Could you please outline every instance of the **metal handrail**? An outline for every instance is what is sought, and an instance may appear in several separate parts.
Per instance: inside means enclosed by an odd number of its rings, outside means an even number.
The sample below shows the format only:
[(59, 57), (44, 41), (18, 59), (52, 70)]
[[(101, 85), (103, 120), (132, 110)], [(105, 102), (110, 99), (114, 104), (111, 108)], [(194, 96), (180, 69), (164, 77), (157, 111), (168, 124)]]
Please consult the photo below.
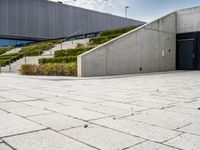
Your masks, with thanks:
[[(24, 51), (26, 52), (22, 52), (17, 55), (18, 56), (14, 56), (4, 61), (4, 63), (7, 63), (8, 61), (9, 65), (8, 63), (9, 67), (9, 72), (11, 72), (11, 61), (15, 58), (21, 55), (21, 54), (26, 56), (21, 57), (23, 58), (24, 57), (25, 58), (25, 62), (26, 64), (26, 59), (28, 50)], [(62, 40), (67, 41), (65, 40), (71, 37), (75, 36), (83, 30), (80, 30), (68, 36), (66, 36), (58, 39)], [(2, 64), (0, 61), (0, 73), (2, 73)], [(62, 48), (62, 42), (61, 44), (61, 50)], [(59, 40), (57, 39), (52, 39), (55, 40)]]
[[(23, 52), (22, 52), (17, 55), (5, 60), (4, 63), (8, 63), (9, 67), (9, 72), (11, 72), (11, 64), (12, 60), (17, 59), (15, 58), (21, 55), (25, 55), (25, 57), (28, 50), (27, 50)], [(0, 62), (0, 73), (2, 73), (2, 69), (1, 71), (2, 66), (2, 62)], [(23, 58), (23, 57), (22, 56), (22, 58)], [(6, 64), (6, 66), (7, 66), (7, 65)]]

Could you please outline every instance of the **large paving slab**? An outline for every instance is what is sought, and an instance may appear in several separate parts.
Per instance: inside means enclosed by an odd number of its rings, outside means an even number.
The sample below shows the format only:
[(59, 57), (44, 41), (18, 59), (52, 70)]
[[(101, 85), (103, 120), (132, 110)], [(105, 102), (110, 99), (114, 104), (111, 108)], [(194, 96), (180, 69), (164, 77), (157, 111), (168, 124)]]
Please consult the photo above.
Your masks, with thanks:
[(0, 143), (0, 150), (14, 150), (12, 148), (7, 145), (3, 143)]
[(105, 128), (99, 126), (93, 125), (88, 125), (88, 127), (86, 128), (82, 127), (76, 128), (69, 130), (63, 131), (61, 132), (75, 139), (77, 139), (83, 142), (85, 142), (89, 144), (89, 145), (93, 145), (98, 148), (104, 150), (111, 150), (124, 149), (144, 141), (143, 139), (138, 138), (122, 133)]
[(39, 125), (35, 123), (18, 116), (11, 114), (0, 114), (0, 137), (11, 136), (11, 135), (20, 134), (22, 133), (34, 131), (44, 129), (44, 127)]
[(200, 132), (200, 71), (177, 71), (179, 72), (157, 73), (142, 75), (115, 76), (105, 77), (86, 78), (66, 77), (48, 77), (22, 76), (14, 74), (0, 74), (0, 143), (4, 150), (10, 146), (15, 149), (20, 150), (57, 150), (96, 149), (114, 149), (119, 150), (125, 148), (129, 150), (159, 150), (199, 150)]
[[(143, 113), (136, 115), (134, 115), (126, 118), (133, 120), (138, 121), (145, 123), (154, 125), (171, 129), (176, 129), (190, 124), (190, 121), (183, 117), (182, 114), (177, 113), (173, 112), (170, 112), (162, 110), (150, 110)], [(174, 121), (174, 118), (176, 118), (176, 121)]]
[(5, 141), (13, 147), (17, 149), (18, 150), (90, 150), (95, 149), (79, 142), (69, 138), (56, 132), (49, 130), (45, 130), (43, 131), (36, 132), (20, 135), (14, 136), (12, 137), (4, 138)]
[(64, 106), (62, 107), (58, 107), (48, 108), (48, 110), (57, 112), (58, 113), (64, 114), (72, 117), (78, 118), (84, 120), (90, 120), (97, 119), (105, 117), (109, 116), (108, 115), (99, 113), (97, 112), (86, 110), (82, 108), (75, 107), (69, 106)]
[(177, 150), (177, 149), (172, 147), (157, 143), (149, 141), (142, 143), (132, 147), (126, 150)]
[(200, 136), (200, 125), (194, 124), (190, 124), (190, 125), (180, 128), (179, 131), (182, 131), (188, 133), (195, 134)]
[(178, 132), (163, 128), (150, 125), (134, 121), (126, 119), (120, 119), (106, 118), (104, 119), (103, 119), (92, 121), (94, 123), (100, 125), (116, 130), (129, 134), (140, 137), (150, 140), (158, 142), (162, 142), (169, 139), (177, 136), (181, 134)]
[(181, 149), (190, 150), (199, 150), (200, 148), (200, 136), (193, 135), (189, 134), (184, 134), (182, 135), (177, 137), (171, 140), (170, 140), (167, 142), (165, 144), (176, 147)]
[(51, 128), (55, 130), (62, 130), (76, 127), (81, 126), (83, 126), (87, 124), (87, 122), (86, 122), (72, 118), (65, 115), (54, 113), (53, 114), (49, 114), (43, 115), (38, 116), (28, 117), (29, 119), (34, 121), (38, 123), (43, 125), (43, 126)]
[(51, 112), (46, 110), (34, 107), (33, 107), (26, 105), (22, 104), (24, 103), (12, 102), (4, 102), (6, 103), (1, 103), (0, 107), (1, 109), (15, 114), (26, 117), (27, 116), (32, 116), (36, 115), (45, 114), (51, 113)]

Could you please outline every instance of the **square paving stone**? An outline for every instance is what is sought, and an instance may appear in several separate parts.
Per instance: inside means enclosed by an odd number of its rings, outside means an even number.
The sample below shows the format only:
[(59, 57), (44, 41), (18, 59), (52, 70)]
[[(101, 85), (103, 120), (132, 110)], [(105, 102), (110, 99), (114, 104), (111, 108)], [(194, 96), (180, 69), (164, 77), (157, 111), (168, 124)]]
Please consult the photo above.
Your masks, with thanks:
[[(170, 112), (162, 110), (150, 110), (146, 111), (141, 113), (142, 114), (134, 115), (126, 118), (133, 120), (143, 122), (148, 124), (152, 124), (154, 125), (163, 127), (171, 129), (176, 129), (180, 127), (182, 127), (189, 124), (190, 122), (190, 121), (183, 119), (181, 119), (181, 114), (173, 112)], [(177, 119), (176, 120), (176, 121), (173, 120)]]
[(145, 140), (138, 138), (122, 133), (109, 129), (102, 127), (94, 125), (88, 125), (88, 127), (86, 128), (82, 127), (76, 128), (71, 129), (62, 131), (62, 133), (63, 133), (73, 138), (86, 143), (93, 146), (103, 150), (120, 150), (131, 146), (141, 142)]
[(188, 150), (200, 150), (200, 136), (193, 135), (189, 134), (184, 134), (182, 135), (177, 137), (166, 142), (165, 143), (165, 144), (176, 147), (181, 149)]
[(0, 114), (0, 137), (8, 136), (12, 135), (19, 134), (26, 132), (27, 132), (38, 130), (43, 129), (45, 128), (35, 123), (20, 117), (13, 114)]
[(72, 118), (61, 114), (53, 113), (54, 114), (50, 114), (42, 115), (38, 116), (28, 117), (29, 119), (34, 121), (40, 124), (41, 124), (46, 127), (49, 127), (56, 130), (61, 130), (70, 128), (74, 127), (83, 126), (88, 123), (80, 120), (74, 119)]
[(44, 130), (42, 131), (25, 134), (9, 137), (4, 139), (7, 143), (18, 150), (90, 150), (94, 149), (90, 147), (65, 136), (54, 131), (48, 130)]
[(183, 131), (187, 133), (195, 134), (200, 136), (200, 125), (194, 124), (190, 124), (192, 125), (186, 126), (184, 127), (179, 129), (179, 131)]
[(162, 144), (156, 143), (149, 141), (142, 143), (128, 149), (126, 150), (178, 150), (176, 149)]
[(153, 141), (162, 142), (176, 136), (180, 134), (180, 133), (175, 131), (163, 128), (150, 125), (141, 123), (134, 121), (126, 119), (122, 119), (104, 118), (106, 119), (101, 119), (93, 121), (91, 122), (104, 126), (120, 131), (136, 136), (146, 139), (148, 139)]
[(13, 149), (6, 145), (7, 144), (1, 143), (0, 144), (0, 150), (13, 150)]
[(96, 119), (108, 116), (108, 115), (103, 114), (91, 111), (90, 111), (80, 108), (69, 106), (62, 106), (64, 107), (60, 107), (48, 108), (48, 110), (54, 111), (59, 113), (64, 114), (77, 118), (84, 120), (89, 120)]
[(46, 110), (34, 107), (33, 107), (26, 105), (23, 104), (18, 102), (4, 102), (6, 103), (1, 103), (0, 108), (9, 112), (11, 112), (15, 114), (19, 114), (18, 115), (26, 117), (27, 116), (32, 116), (36, 115), (45, 114), (51, 113), (51, 112)]

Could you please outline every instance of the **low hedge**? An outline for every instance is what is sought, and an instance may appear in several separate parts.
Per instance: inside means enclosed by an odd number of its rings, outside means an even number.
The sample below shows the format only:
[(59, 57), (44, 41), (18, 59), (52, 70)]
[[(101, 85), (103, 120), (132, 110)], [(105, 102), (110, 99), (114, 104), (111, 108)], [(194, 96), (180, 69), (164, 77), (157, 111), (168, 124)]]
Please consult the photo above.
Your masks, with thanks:
[(132, 26), (134, 27), (130, 27), (124, 28), (116, 29), (104, 31), (100, 33), (99, 34), (97, 37), (93, 38), (92, 37), (89, 41), (90, 45), (99, 45), (107, 42), (113, 39), (114, 38), (115, 38), (123, 34), (132, 30), (136, 28), (138, 26)]
[(0, 63), (1, 66), (5, 66), (9, 64), (10, 63), (11, 63), (23, 57), (23, 54), (19, 53), (21, 54), (15, 53), (10, 53), (12, 54), (2, 55), (0, 57), (0, 61), (1, 65)]
[(66, 56), (64, 57), (50, 58), (45, 58), (39, 59), (39, 64), (54, 63), (63, 63), (76, 62), (77, 61), (77, 57), (75, 56)]
[(132, 27), (119, 28), (117, 29), (107, 30), (100, 33), (99, 33), (98, 37), (107, 36), (118, 34), (123, 34), (132, 30), (138, 27), (139, 26), (130, 26)]
[(8, 51), (12, 50), (14, 47), (12, 46), (8, 46), (6, 47), (0, 47), (0, 55), (1, 55), (7, 52)]
[(55, 57), (59, 57), (70, 56), (77, 56), (95, 47), (88, 47), (86, 48), (79, 48), (71, 49), (63, 50), (55, 51), (54, 55), (55, 53)]
[(0, 60), (1, 66), (5, 66), (17, 60), (26, 56), (38, 56), (42, 54), (43, 52), (48, 50), (52, 48), (53, 48), (54, 44), (55, 43), (58, 41), (47, 41), (45, 42), (33, 43), (27, 46), (22, 48), (18, 53), (13, 53), (6, 55), (2, 55), (0, 56)]
[(49, 63), (47, 64), (38, 64), (40, 65), (32, 64), (26, 64), (22, 65), (20, 71), (22, 75), (38, 75), (55, 76), (77, 76), (77, 64), (75, 63)]
[(101, 37), (91, 38), (89, 41), (90, 45), (97, 45), (105, 43), (111, 40), (112, 38), (107, 37), (105, 36), (106, 37)]

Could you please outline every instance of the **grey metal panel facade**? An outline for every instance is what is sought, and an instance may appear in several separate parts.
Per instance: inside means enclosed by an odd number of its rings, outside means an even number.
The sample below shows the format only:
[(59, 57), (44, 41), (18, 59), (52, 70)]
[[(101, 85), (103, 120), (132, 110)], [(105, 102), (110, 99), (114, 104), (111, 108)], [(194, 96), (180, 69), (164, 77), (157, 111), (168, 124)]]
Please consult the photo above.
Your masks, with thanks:
[(78, 32), (78, 34), (84, 34), (103, 31), (107, 29), (123, 27), (135, 25), (140, 25), (145, 23), (140, 21), (134, 20), (108, 14), (71, 6), (45, 0), (0, 0), (0, 37), (3, 38), (11, 37), (9, 38), (34, 39), (53, 39), (70, 36)]

